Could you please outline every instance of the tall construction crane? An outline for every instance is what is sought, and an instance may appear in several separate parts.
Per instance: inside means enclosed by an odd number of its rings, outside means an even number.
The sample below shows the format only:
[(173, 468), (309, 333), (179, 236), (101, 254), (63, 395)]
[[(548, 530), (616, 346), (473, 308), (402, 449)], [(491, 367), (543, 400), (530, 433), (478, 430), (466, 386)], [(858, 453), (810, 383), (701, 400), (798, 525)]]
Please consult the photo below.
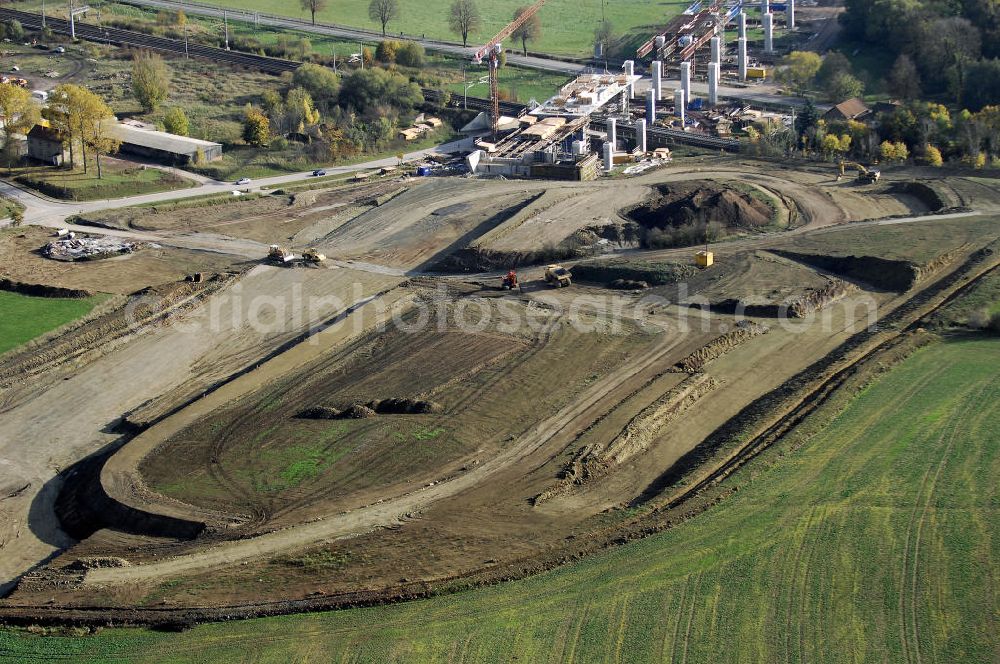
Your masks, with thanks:
[(481, 64), (485, 58), (489, 69), (490, 101), (491, 101), (490, 112), (491, 127), (494, 138), (499, 134), (499, 98), (498, 81), (499, 57), (502, 50), (501, 42), (512, 34), (536, 14), (546, 0), (538, 0), (501, 30), (485, 45), (475, 52), (472, 60), (477, 64)]

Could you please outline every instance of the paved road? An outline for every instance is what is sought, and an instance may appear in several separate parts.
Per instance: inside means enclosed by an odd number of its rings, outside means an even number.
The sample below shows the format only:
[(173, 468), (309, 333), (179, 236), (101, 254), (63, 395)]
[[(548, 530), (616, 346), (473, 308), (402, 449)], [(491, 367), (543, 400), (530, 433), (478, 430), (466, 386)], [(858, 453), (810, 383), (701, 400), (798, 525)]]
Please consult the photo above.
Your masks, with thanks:
[[(25, 206), (25, 223), (54, 228), (68, 228), (82, 232), (142, 240), (183, 248), (222, 252), (247, 257), (259, 257), (266, 248), (258, 243), (221, 236), (198, 234), (161, 234), (68, 225), (65, 220), (68, 216), (107, 209), (113, 209), (148, 203), (164, 202), (214, 194), (226, 194), (238, 189), (253, 192), (265, 188), (311, 181), (313, 172), (309, 171), (253, 180), (251, 184), (238, 187), (232, 183), (209, 180), (189, 189), (164, 192), (118, 199), (83, 202), (69, 202), (57, 201), (18, 187), (4, 180), (0, 180), (0, 193), (16, 200)], [(404, 161), (418, 161), (432, 154), (442, 154), (471, 149), (471, 139), (463, 139), (405, 154)], [(399, 164), (395, 156), (360, 163), (325, 168), (327, 175), (338, 175), (377, 169)]]

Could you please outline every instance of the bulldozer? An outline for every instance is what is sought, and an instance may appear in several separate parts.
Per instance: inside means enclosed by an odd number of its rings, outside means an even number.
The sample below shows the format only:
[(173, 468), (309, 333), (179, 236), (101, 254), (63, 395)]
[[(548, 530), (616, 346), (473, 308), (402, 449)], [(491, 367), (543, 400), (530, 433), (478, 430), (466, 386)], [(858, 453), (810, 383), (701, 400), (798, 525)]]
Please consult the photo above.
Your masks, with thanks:
[(315, 249), (311, 248), (304, 251), (302, 255), (302, 259), (307, 262), (316, 263), (320, 263), (326, 260), (326, 256)]
[(501, 277), (501, 289), (506, 290), (516, 290), (520, 293), (521, 289), (516, 272), (514, 270), (510, 270), (505, 276)]
[(270, 245), (267, 257), (268, 260), (282, 264), (286, 264), (292, 262), (295, 257), (291, 252), (277, 245)]
[(841, 161), (839, 164), (839, 170), (838, 181), (844, 176), (847, 168), (850, 167), (854, 168), (858, 171), (857, 181), (862, 183), (871, 184), (877, 183), (880, 178), (880, 170), (868, 167), (856, 162), (851, 162)]
[(562, 266), (557, 264), (546, 265), (544, 276), (545, 281), (555, 287), (560, 288), (566, 286), (570, 286), (572, 282), (570, 272)]

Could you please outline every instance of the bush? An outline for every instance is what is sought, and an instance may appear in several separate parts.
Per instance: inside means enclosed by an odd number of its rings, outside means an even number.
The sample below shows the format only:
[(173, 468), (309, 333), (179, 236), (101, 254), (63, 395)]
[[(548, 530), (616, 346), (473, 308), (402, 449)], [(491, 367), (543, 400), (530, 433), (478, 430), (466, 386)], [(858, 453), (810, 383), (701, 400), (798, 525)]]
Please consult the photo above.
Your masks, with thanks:
[(166, 132), (182, 136), (188, 136), (189, 132), (189, 120), (181, 107), (174, 107), (167, 110), (163, 119), (164, 128)]
[(988, 313), (985, 309), (980, 309), (969, 314), (966, 324), (969, 328), (980, 330), (986, 329), (991, 324), (991, 319)]
[(24, 38), (24, 31), (20, 22), (15, 19), (5, 23), (4, 26), (4, 33), (5, 37), (10, 39), (14, 42), (22, 42)]
[(389, 64), (397, 62), (397, 55), (400, 49), (400, 42), (393, 40), (384, 40), (378, 44), (375, 53), (375, 57), (378, 61)]
[(424, 49), (420, 44), (410, 41), (403, 44), (399, 49), (396, 55), (396, 61), (399, 65), (417, 68), (423, 67), (425, 58), (425, 53)]

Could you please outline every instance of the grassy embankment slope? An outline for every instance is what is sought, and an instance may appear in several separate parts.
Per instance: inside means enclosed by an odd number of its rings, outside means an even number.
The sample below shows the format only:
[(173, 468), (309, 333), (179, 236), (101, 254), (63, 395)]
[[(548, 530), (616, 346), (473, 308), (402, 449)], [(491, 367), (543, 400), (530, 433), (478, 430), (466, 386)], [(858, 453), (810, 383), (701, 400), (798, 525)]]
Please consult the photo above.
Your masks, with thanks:
[(1000, 339), (981, 337), (934, 344), (921, 350), (861, 393), (827, 426), (806, 440), (796, 431), (784, 444), (805, 443), (770, 457), (776, 464), (751, 464), (738, 480), (741, 490), (707, 512), (670, 531), (525, 581), (396, 606), (202, 626), (176, 636), (140, 630), (109, 630), (89, 638), (44, 638), (0, 631), (0, 655), (20, 660), (43, 656), (74, 656), (80, 660), (207, 661), (290, 661), (315, 657), (361, 661), (507, 661), (515, 652), (521, 661), (766, 661), (811, 662), (995, 661), (1000, 654), (997, 620), (1000, 594), (1000, 539), (997, 535), (1000, 459)]
[(30, 340), (88, 314), (96, 306), (108, 296), (100, 295), (83, 299), (73, 299), (32, 297), (0, 290), (0, 355)]

